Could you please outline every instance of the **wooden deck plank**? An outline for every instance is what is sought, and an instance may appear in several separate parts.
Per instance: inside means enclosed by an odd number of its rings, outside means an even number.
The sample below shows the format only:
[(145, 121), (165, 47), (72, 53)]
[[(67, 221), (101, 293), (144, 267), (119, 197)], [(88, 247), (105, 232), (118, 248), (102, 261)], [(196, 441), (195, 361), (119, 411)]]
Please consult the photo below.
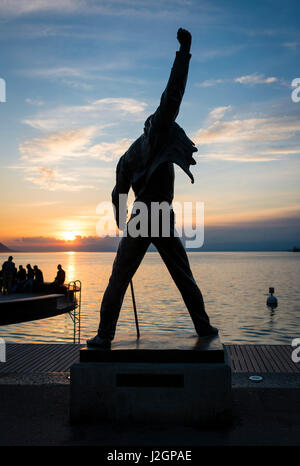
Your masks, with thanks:
[[(30, 371), (37, 370), (40, 372), (57, 372), (62, 370), (61, 367), (67, 367), (68, 371), (71, 364), (80, 359), (74, 354), (70, 354), (70, 345), (68, 344), (65, 345), (59, 344), (55, 345), (49, 345), (49, 347), (43, 349), (40, 359), (38, 363), (38, 367), (33, 365), (30, 367)], [(79, 354), (79, 347), (76, 352)], [(54, 348), (50, 348), (50, 346), (54, 346)], [(70, 365), (68, 364), (70, 359)]]
[(253, 368), (252, 363), (249, 357), (247, 352), (244, 347), (242, 345), (237, 348), (239, 352), (240, 351), (242, 359), (244, 363), (245, 372), (253, 372)]
[(69, 359), (62, 361), (60, 366), (58, 372), (65, 372), (70, 371), (70, 368), (74, 362), (78, 362), (79, 360), (79, 348), (76, 354), (74, 354), (70, 355)]
[(272, 356), (273, 359), (276, 360), (278, 366), (280, 367), (280, 372), (284, 369), (288, 372), (293, 372), (293, 370), (290, 364), (290, 362), (286, 357), (284, 353), (282, 353), (280, 346), (274, 345), (269, 345), (269, 352)]
[[(8, 366), (7, 368), (0, 366), (3, 373), (3, 370), (11, 369), (15, 371), (22, 372), (37, 370), (38, 371), (42, 368), (47, 367), (47, 366), (51, 360), (55, 360), (57, 352), (57, 345), (48, 344), (40, 345), (32, 344), (28, 344), (28, 347), (22, 348), (22, 351), (16, 352), (10, 359), (9, 348), (7, 355)], [(63, 347), (66, 345), (60, 345)]]
[(288, 346), (283, 346), (281, 349), (282, 356), (286, 359), (284, 360), (289, 362), (287, 363), (290, 365), (292, 372), (300, 372), (300, 364), (294, 363), (292, 360), (292, 348)]
[(259, 354), (260, 360), (262, 361), (262, 365), (264, 368), (264, 372), (277, 372), (277, 368), (274, 365), (270, 359), (270, 357), (269, 353), (265, 350), (264, 345), (259, 345), (259, 349), (258, 347), (257, 350)]
[(236, 361), (235, 362), (235, 365), (238, 372), (243, 372), (244, 368), (244, 367), (240, 353), (238, 350), (238, 349), (237, 345), (233, 345), (231, 346), (232, 352), (232, 360)]
[[(70, 366), (74, 363), (79, 361), (79, 349), (84, 345), (74, 344), (39, 344), (7, 343), (7, 363), (0, 363), (0, 372), (2, 375), (6, 373), (19, 373), (62, 372), (69, 371)], [(293, 362), (291, 358), (291, 348), (287, 345), (239, 345), (229, 344), (225, 346), (233, 372), (238, 373), (266, 373), (270, 372), (274, 373), (300, 373), (300, 365)]]
[(260, 366), (257, 364), (255, 359), (253, 355), (252, 356), (252, 351), (250, 347), (249, 349), (249, 345), (243, 345), (242, 348), (243, 353), (247, 364), (248, 370), (248, 372), (255, 373), (259, 371), (260, 371)]
[(9, 370), (16, 371), (20, 371), (25, 364), (26, 366), (26, 362), (31, 360), (34, 361), (38, 357), (39, 353), (39, 348), (32, 348), (31, 344), (26, 345), (20, 344), (20, 350), (15, 352), (11, 357), (10, 354), (10, 349), (8, 344), (7, 347), (7, 358), (6, 356), (7, 363), (0, 365), (0, 370), (1, 372)]
[(231, 362), (234, 361), (234, 365), (236, 368), (236, 372), (247, 372), (247, 367), (245, 363), (243, 355), (240, 349), (240, 345), (227, 345), (230, 346), (231, 352)]
[(72, 345), (67, 345), (68, 347), (65, 352), (64, 352), (59, 349), (59, 350), (56, 354), (56, 358), (53, 362), (53, 360), (49, 363), (47, 367), (50, 372), (54, 371), (57, 372), (63, 371), (68, 371), (73, 363), (79, 361), (79, 352), (80, 348), (78, 347), (77, 346), (76, 351), (70, 346), (74, 346)]
[(279, 355), (286, 367), (289, 367), (291, 373), (292, 372), (300, 372), (300, 364), (297, 364), (293, 362), (292, 357), (292, 348), (287, 346), (283, 346), (277, 349), (279, 349)]
[(255, 361), (255, 368), (256, 372), (267, 372), (267, 368), (265, 364), (264, 359), (261, 354), (261, 353), (257, 347), (256, 345), (253, 345), (249, 346), (249, 351), (251, 352), (251, 356)]
[[(44, 364), (45, 365), (44, 353), (46, 349), (44, 345), (28, 344), (28, 348), (22, 348), (19, 353), (14, 354), (13, 358), (9, 359), (9, 352), (7, 355), (8, 367), (11, 371), (22, 372), (32, 372), (36, 367), (38, 372), (38, 367)], [(55, 345), (49, 345), (48, 354), (46, 360), (51, 357), (51, 353), (55, 351)], [(1, 372), (5, 369), (0, 366)]]
[[(43, 347), (43, 351), (40, 352), (39, 357), (35, 364), (30, 364), (30, 361), (28, 361), (28, 366), (26, 367), (29, 367), (31, 372), (35, 370), (40, 372), (44, 370), (47, 372), (51, 372), (51, 365), (54, 366), (58, 358), (59, 349), (56, 347), (59, 345), (50, 345), (46, 347)], [(66, 348), (65, 351), (66, 353)]]
[(234, 353), (236, 360), (238, 364), (239, 369), (238, 372), (244, 372), (246, 369), (243, 357), (242, 356), (240, 351), (239, 350), (239, 346), (237, 345), (233, 345)]
[(251, 363), (251, 372), (262, 372), (263, 368), (262, 360), (261, 359), (257, 353), (254, 350), (251, 345), (247, 345), (244, 349), (247, 354), (249, 362)]
[(281, 368), (277, 358), (273, 356), (271, 351), (270, 350), (269, 345), (261, 345), (265, 356), (267, 359), (268, 363), (269, 363), (271, 368), (270, 371), (277, 372), (281, 372)]

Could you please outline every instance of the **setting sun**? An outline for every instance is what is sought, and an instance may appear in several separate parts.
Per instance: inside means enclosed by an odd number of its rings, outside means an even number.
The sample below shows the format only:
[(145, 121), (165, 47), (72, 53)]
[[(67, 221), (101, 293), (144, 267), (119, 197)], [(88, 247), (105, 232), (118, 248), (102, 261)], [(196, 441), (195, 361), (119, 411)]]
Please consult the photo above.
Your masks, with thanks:
[(75, 231), (67, 231), (62, 233), (63, 239), (66, 241), (73, 241), (75, 240), (77, 236), (81, 236), (81, 234), (79, 232)]

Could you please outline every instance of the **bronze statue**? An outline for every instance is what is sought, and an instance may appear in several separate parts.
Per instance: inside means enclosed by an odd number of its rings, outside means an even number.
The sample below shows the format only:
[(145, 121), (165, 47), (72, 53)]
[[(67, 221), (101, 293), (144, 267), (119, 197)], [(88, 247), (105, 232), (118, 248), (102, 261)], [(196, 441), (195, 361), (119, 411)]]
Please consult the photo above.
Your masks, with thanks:
[[(143, 133), (119, 160), (116, 171), (116, 184), (112, 193), (112, 201), (115, 207), (116, 221), (120, 229), (125, 230), (127, 234), (122, 237), (113, 266), (112, 273), (101, 304), (99, 329), (95, 337), (87, 341), (87, 345), (108, 348), (114, 337), (117, 323), (124, 296), (131, 279), (138, 268), (150, 244), (154, 244), (160, 254), (180, 292), (194, 324), (198, 336), (214, 335), (218, 333), (218, 329), (212, 326), (206, 313), (202, 294), (193, 277), (186, 252), (175, 230), (172, 203), (174, 192), (174, 162), (188, 174), (193, 184), (194, 180), (189, 167), (196, 164), (192, 154), (197, 151), (194, 144), (186, 135), (182, 128), (175, 122), (185, 90), (190, 58), (191, 34), (186, 30), (180, 28), (177, 33), (177, 38), (180, 44), (180, 50), (176, 52), (176, 56), (166, 88), (162, 95), (159, 108), (146, 120)], [(136, 216), (135, 208), (126, 226), (124, 222), (126, 218), (126, 208), (119, 203), (120, 195), (127, 195), (131, 187), (135, 194), (135, 204), (142, 202), (150, 207), (151, 203), (168, 203), (170, 211), (169, 222), (169, 233), (167, 237), (161, 233), (161, 226), (159, 235), (151, 236), (151, 225), (153, 218), (149, 216), (148, 230), (150, 233), (146, 236), (132, 236), (127, 228)]]

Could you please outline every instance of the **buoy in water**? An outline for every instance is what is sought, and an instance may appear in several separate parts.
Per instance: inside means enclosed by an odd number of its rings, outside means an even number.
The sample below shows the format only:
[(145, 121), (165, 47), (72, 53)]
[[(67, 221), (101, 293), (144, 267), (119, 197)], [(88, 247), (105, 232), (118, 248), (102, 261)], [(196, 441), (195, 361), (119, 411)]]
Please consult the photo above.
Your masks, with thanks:
[(266, 301), (267, 306), (273, 309), (277, 308), (278, 304), (278, 301), (276, 297), (274, 295), (273, 297), (274, 289), (275, 288), (271, 287), (269, 289), (269, 293), (270, 293), (267, 299), (267, 303)]

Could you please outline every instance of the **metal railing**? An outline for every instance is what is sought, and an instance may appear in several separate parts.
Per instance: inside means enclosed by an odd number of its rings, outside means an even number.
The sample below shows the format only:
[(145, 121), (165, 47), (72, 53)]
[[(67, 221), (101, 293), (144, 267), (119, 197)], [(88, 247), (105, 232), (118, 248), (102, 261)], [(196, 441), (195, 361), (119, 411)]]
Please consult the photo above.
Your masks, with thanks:
[(76, 280), (68, 283), (67, 287), (68, 293), (67, 291), (68, 300), (73, 303), (73, 308), (68, 312), (73, 322), (73, 343), (77, 343), (80, 344), (80, 338), (81, 316), (81, 295), (82, 285), (80, 280)]

